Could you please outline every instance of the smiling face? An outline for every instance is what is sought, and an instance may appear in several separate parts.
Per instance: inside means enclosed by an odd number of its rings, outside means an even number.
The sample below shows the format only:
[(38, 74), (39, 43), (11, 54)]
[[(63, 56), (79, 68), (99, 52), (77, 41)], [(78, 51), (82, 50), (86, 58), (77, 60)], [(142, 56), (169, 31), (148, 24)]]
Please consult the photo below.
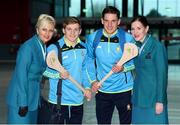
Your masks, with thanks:
[(71, 23), (73, 24), (69, 24), (65, 26), (67, 27), (63, 28), (63, 32), (66, 39), (70, 42), (76, 43), (74, 42), (76, 42), (78, 38), (81, 33), (81, 29), (79, 24), (77, 23)]
[(118, 19), (117, 14), (110, 13), (106, 13), (102, 19), (101, 17), (101, 23), (104, 25), (104, 29), (107, 34), (113, 34), (116, 30), (117, 29), (119, 24), (120, 24), (120, 19)]
[(46, 43), (52, 38), (54, 31), (54, 29), (55, 27), (53, 23), (46, 21), (48, 20), (43, 20), (45, 21), (42, 21), (40, 25), (38, 25), (40, 26), (36, 28), (37, 33), (40, 39), (45, 43)]
[(149, 26), (144, 26), (140, 21), (136, 20), (137, 21), (132, 22), (131, 27), (131, 33), (135, 40), (138, 41), (143, 42), (143, 41), (145, 37), (148, 32), (149, 28)]

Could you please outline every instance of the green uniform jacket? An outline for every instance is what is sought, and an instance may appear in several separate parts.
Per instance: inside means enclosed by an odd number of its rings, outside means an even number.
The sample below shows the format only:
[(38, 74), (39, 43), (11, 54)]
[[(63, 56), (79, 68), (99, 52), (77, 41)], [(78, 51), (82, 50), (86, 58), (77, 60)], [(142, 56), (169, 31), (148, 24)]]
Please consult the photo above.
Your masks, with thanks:
[(16, 62), (16, 66), (11, 80), (9, 85), (7, 97), (7, 104), (15, 108), (19, 108), (21, 106), (28, 106), (28, 110), (31, 111), (33, 111), (37, 109), (38, 107), (40, 92), (40, 83), (42, 76), (43, 73), (46, 67), (46, 65), (45, 61), (43, 57), (42, 50), (38, 41), (38, 37), (36, 35), (34, 36), (23, 44), (19, 50)]
[(165, 48), (161, 43), (151, 36), (147, 35), (145, 39), (145, 44), (141, 52), (135, 59), (135, 71), (136, 73), (134, 86), (133, 91), (133, 96), (132, 100), (134, 105), (140, 107), (154, 107), (156, 102), (160, 102), (164, 104), (168, 103), (167, 102), (167, 76), (167, 71), (168, 67), (167, 62), (167, 57)]

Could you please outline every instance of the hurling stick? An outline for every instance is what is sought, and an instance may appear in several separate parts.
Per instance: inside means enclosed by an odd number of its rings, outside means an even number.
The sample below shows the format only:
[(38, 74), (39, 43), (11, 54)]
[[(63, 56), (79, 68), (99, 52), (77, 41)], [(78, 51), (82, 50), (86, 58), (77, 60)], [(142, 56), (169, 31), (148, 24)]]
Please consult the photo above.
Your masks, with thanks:
[[(46, 60), (48, 67), (49, 67), (56, 70), (61, 73), (62, 73), (66, 71), (62, 65), (61, 65), (55, 52), (56, 51), (50, 51), (47, 56)], [(71, 75), (69, 75), (68, 79), (74, 84), (82, 91), (84, 92), (82, 93), (85, 93), (85, 89), (74, 79), (73, 79)]]
[[(124, 46), (124, 50), (123, 54), (121, 58), (118, 62), (117, 65), (120, 66), (121, 66), (128, 61), (133, 58), (137, 56), (138, 54), (138, 49), (136, 45), (132, 43), (125, 43)], [(113, 73), (112, 69), (108, 74), (104, 77), (103, 78), (98, 84), (98, 86), (101, 86), (106, 79), (110, 77)]]

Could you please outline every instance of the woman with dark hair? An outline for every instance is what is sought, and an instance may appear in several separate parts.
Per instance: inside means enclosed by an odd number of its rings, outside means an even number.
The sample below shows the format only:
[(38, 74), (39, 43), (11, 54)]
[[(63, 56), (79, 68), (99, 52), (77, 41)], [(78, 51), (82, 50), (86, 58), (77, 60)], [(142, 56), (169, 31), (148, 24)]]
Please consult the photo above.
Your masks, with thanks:
[(133, 92), (132, 103), (133, 101), (132, 119), (132, 123), (135, 124), (168, 124), (167, 102), (167, 72), (168, 68), (166, 51), (164, 46), (161, 43), (148, 33), (149, 29), (149, 26), (147, 20), (144, 16), (138, 16), (131, 21), (131, 32), (137, 45), (139, 49), (139, 54), (135, 59), (134, 61), (135, 65), (135, 70), (136, 74), (134, 83)]

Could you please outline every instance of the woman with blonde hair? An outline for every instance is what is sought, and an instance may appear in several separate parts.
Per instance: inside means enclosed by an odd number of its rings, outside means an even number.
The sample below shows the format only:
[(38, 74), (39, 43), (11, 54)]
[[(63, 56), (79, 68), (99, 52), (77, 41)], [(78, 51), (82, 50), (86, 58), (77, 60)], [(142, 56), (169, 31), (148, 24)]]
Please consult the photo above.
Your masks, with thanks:
[(25, 42), (20, 48), (17, 56), (15, 69), (11, 80), (9, 86), (8, 93), (7, 97), (8, 111), (7, 123), (14, 124), (35, 124), (37, 121), (37, 112), (40, 94), (40, 84), (42, 76), (43, 73), (46, 67), (45, 59), (46, 55), (46, 44), (52, 37), (54, 32), (55, 26), (56, 23), (54, 18), (53, 17), (46, 14), (41, 14), (38, 19), (37, 21), (36, 28), (36, 34)]

